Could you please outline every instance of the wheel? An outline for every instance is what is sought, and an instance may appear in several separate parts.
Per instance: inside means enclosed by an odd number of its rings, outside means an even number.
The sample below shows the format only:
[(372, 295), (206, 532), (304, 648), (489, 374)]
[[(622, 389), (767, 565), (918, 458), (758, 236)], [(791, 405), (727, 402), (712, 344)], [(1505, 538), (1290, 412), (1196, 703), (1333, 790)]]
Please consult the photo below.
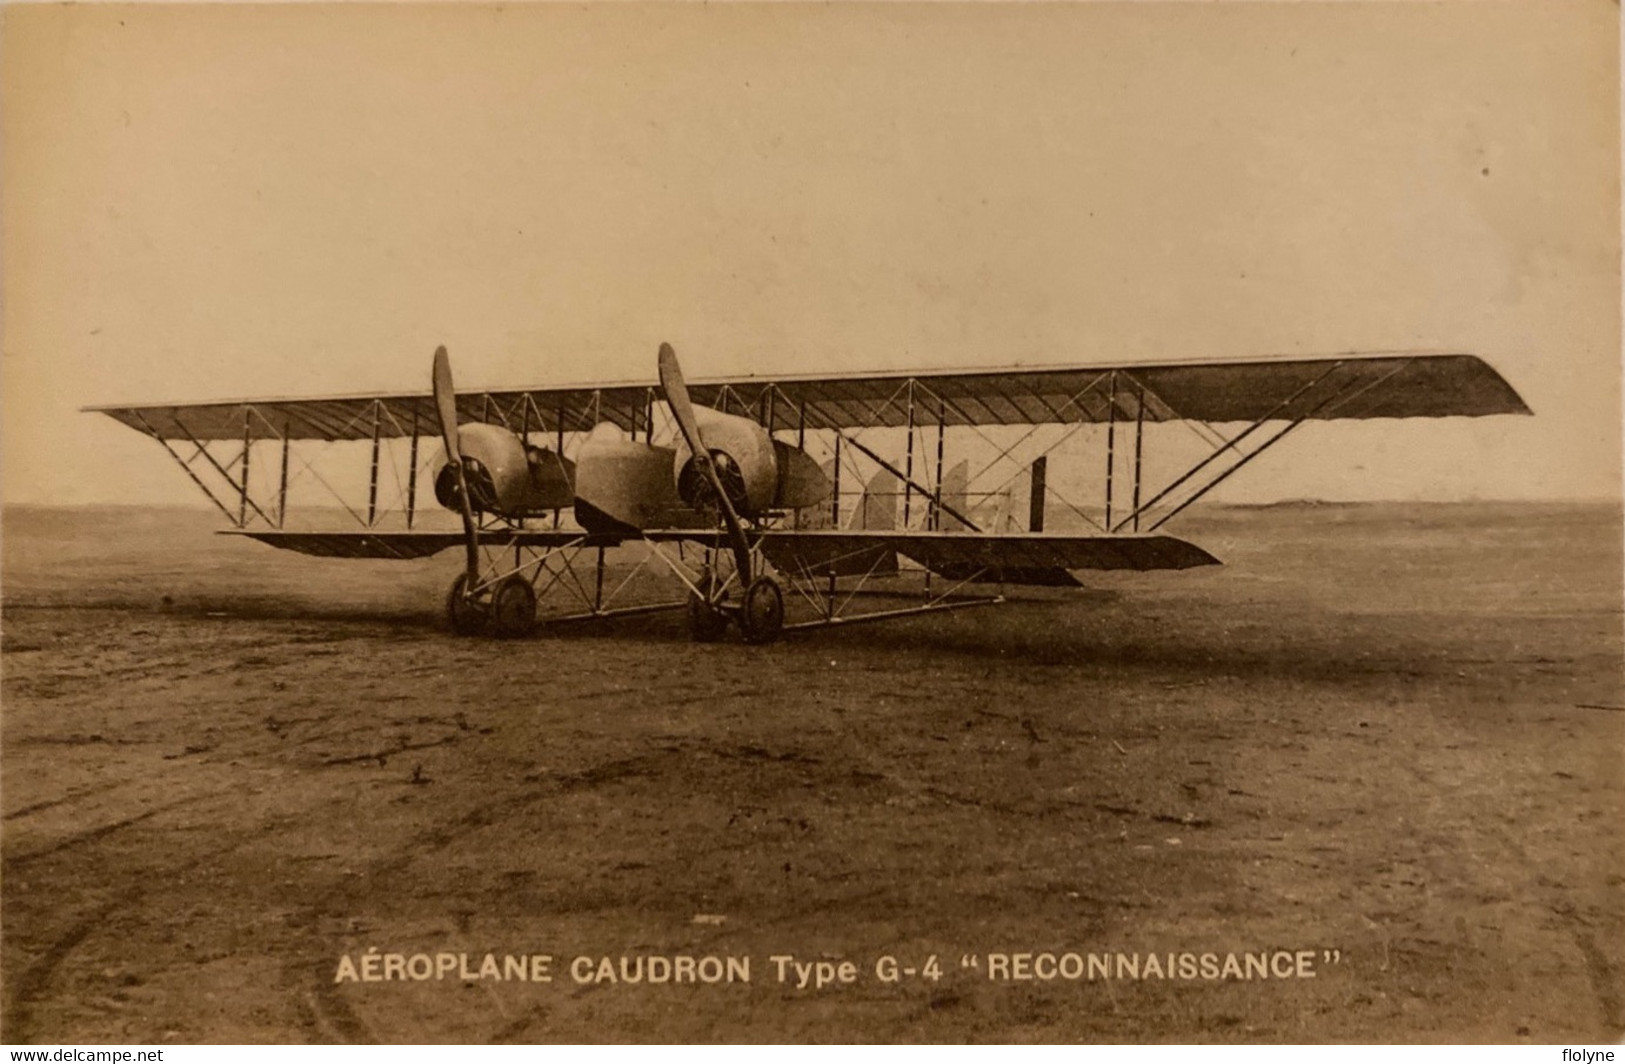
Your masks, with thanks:
[(448, 620), (453, 631), (458, 635), (471, 636), (484, 633), (489, 617), (486, 605), (465, 594), (469, 576), (464, 571), (455, 578), (447, 597), (446, 606)]
[(753, 579), (746, 590), (739, 620), (745, 641), (752, 644), (767, 644), (776, 641), (782, 632), (784, 620), (784, 604), (783, 593), (777, 580), (765, 574)]
[(493, 634), (501, 638), (521, 638), (529, 635), (534, 631), (536, 624), (537, 596), (529, 581), (518, 575), (507, 578), (501, 583), (493, 594), (491, 608), (491, 623)]
[(714, 584), (714, 575), (705, 570), (697, 583), (703, 594), (691, 591), (688, 602), (688, 617), (691, 639), (696, 642), (707, 643), (719, 641), (726, 632), (727, 616), (709, 600)]

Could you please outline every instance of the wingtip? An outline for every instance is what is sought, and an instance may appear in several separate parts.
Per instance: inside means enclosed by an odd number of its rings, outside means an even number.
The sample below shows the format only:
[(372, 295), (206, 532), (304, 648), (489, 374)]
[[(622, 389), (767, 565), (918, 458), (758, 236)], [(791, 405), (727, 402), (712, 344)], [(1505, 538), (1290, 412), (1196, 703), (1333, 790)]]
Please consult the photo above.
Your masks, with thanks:
[(1221, 560), (1199, 545), (1193, 544), (1188, 541), (1180, 540), (1188, 552), (1188, 563), (1185, 568), (1198, 568), (1208, 566), (1218, 566), (1224, 564)]

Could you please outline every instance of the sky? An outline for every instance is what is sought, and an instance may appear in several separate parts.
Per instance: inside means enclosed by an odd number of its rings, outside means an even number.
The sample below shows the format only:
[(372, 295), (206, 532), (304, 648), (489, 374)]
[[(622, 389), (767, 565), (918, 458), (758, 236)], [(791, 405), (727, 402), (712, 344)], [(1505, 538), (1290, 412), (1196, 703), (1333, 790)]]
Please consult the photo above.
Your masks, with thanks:
[(1618, 6), (1588, 0), (1545, 4), (781, 4), (8, 6), (0, 14), (0, 285), (0, 491), (7, 502), (202, 503), (159, 447), (82, 405), (426, 389), (431, 351), (446, 343), (465, 388), (653, 378), (658, 343), (675, 344), (690, 376), (1150, 361), (1423, 349), (1479, 353), (1523, 394), (1535, 417), (1313, 425), (1222, 487), (1222, 499), (1619, 499), (1620, 425)]

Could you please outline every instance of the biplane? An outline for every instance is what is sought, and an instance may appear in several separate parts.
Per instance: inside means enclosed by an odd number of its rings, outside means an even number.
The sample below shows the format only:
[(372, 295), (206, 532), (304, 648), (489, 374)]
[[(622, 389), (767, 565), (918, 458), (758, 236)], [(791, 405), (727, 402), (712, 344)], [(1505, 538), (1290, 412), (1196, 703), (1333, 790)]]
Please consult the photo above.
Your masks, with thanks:
[[(539, 623), (682, 609), (694, 639), (712, 642), (736, 627), (747, 643), (771, 643), (785, 631), (1000, 603), (1013, 587), (1081, 587), (1075, 573), (1092, 570), (1177, 570), (1218, 563), (1205, 549), (1161, 531), (1165, 524), (1307, 422), (1340, 419), (1472, 417), (1531, 413), (1514, 389), (1484, 361), (1471, 354), (1355, 354), (1310, 358), (686, 381), (673, 348), (660, 346), (655, 380), (622, 384), (456, 392), (445, 348), (435, 351), (429, 393), (91, 407), (156, 440), (231, 524), (225, 533), (324, 558), (418, 559), (461, 547), (464, 561), (446, 596), (448, 623), (459, 634), (528, 635)], [(1105, 459), (1084, 481), (1104, 505), (1077, 505), (1063, 494), (1048, 459), (1086, 428), (1098, 435)], [(1187, 426), (1200, 452), (1152, 481), (1145, 444), (1157, 426)], [(337, 448), (365, 465), (365, 482), (324, 473), (314, 454)], [(675, 596), (649, 602), (633, 589), (646, 569), (665, 570)], [(315, 519), (291, 520), (290, 499), (304, 493)], [(632, 547), (632, 561), (610, 570), (605, 552)], [(1054, 501), (1072, 528), (1045, 527)], [(948, 465), (949, 443), (966, 454)], [(424, 483), (440, 508), (424, 507)]]

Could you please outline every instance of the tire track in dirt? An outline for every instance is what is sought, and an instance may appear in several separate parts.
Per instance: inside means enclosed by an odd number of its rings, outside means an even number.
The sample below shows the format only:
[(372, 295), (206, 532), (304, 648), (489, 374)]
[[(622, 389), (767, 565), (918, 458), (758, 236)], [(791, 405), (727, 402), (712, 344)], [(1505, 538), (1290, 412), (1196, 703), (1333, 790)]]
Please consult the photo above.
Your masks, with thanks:
[[(558, 777), (554, 787), (542, 787), (492, 804), (476, 806), (455, 819), (414, 834), (392, 852), (367, 864), (363, 880), (377, 882), (399, 872), (415, 861), (442, 850), (465, 837), (467, 830), (485, 827), (503, 817), (518, 814), (531, 805), (571, 789), (570, 782), (582, 788), (640, 773), (647, 759), (633, 758), (609, 762), (570, 776)], [(383, 1040), (356, 1012), (325, 971), (312, 971), (307, 963), (292, 960), (283, 968), (284, 979), (297, 986), (315, 974), (314, 984), (302, 997), (308, 1005), (317, 1034), (330, 1034), (350, 1044), (378, 1044)], [(304, 955), (319, 952), (316, 940), (319, 913), (334, 907), (348, 888), (340, 885), (318, 893), (304, 904), (305, 915), (298, 922), (311, 929), (306, 934), (310, 949), (290, 949), (290, 955)], [(529, 781), (540, 782), (546, 777), (536, 776)]]
[(33, 803), (5, 814), (2, 820), (11, 821), (39, 812), (115, 790), (128, 784), (129, 780), (118, 780), (111, 783), (81, 789), (58, 798)]
[[(685, 751), (679, 743), (648, 754), (608, 759), (569, 773), (538, 773), (525, 777), (526, 782), (538, 785), (532, 790), (497, 802), (475, 806), (454, 819), (416, 833), (389, 854), (370, 862), (361, 878), (369, 882), (385, 879), (467, 837), (468, 830), (486, 827), (506, 817), (517, 816), (528, 807), (563, 794), (575, 793), (633, 778), (655, 775), (663, 763), (684, 757)], [(326, 971), (311, 972), (309, 965), (295, 961), (284, 967), (284, 977), (296, 983), (315, 976), (314, 985), (302, 996), (311, 1013), (310, 1021), (316, 1032), (352, 1043), (377, 1044), (384, 1040), (359, 1016)], [(305, 905), (306, 915), (299, 923), (313, 929), (317, 926), (317, 913), (334, 908), (348, 887), (336, 886), (311, 898)], [(773, 756), (758, 748), (744, 746), (735, 751), (705, 750), (715, 756), (755, 760)], [(291, 949), (292, 955), (318, 951), (314, 931), (309, 931), (311, 950)], [(535, 1017), (527, 1017), (503, 1037), (511, 1038)], [(789, 754), (780, 759), (795, 760), (805, 755)]]
[(162, 805), (130, 817), (86, 831), (70, 835), (42, 849), (27, 853), (7, 855), (3, 860), (7, 866), (18, 867), (69, 848), (93, 841), (152, 818), (165, 812), (224, 794), (234, 793), (228, 790), (214, 794), (193, 796)]
[[(1485, 824), (1485, 831), (1505, 848), (1529, 874), (1539, 890), (1544, 908), (1559, 918), (1585, 962), (1585, 973), (1600, 1011), (1607, 1038), (1616, 1039), (1625, 1025), (1625, 1011), (1618, 988), (1620, 980), (1609, 959), (1598, 946), (1589, 924), (1576, 907), (1561, 891), (1549, 885), (1543, 874), (1544, 867), (1532, 857), (1522, 843), (1501, 825)], [(1433, 782), (1417, 765), (1405, 761), (1402, 765), (1422, 786), (1430, 786)]]
[(1608, 958), (1598, 946), (1595, 938), (1571, 908), (1569, 912), (1562, 914), (1569, 918), (1572, 933), (1587, 962), (1588, 973), (1595, 993), (1602, 1008), (1607, 1038), (1617, 1038), (1625, 1024), (1622, 1014), (1621, 1001), (1617, 988), (1618, 980)]
[[(33, 1006), (48, 987), (53, 976), (64, 960), (116, 912), (137, 905), (148, 892), (143, 888), (135, 887), (124, 891), (95, 909), (46, 946), (43, 952), (14, 980), (8, 980), (4, 1000), (5, 1039), (15, 1044), (24, 1042), (31, 1031)], [(27, 854), (6, 856), (2, 862), (8, 875), (18, 866), (109, 835), (173, 809), (212, 799), (237, 796), (234, 788), (223, 789), (179, 800), (123, 820), (71, 836), (43, 849)], [(184, 863), (172, 871), (184, 874), (219, 856), (233, 851), (257, 836), (251, 833), (237, 843), (212, 852), (209, 856)]]
[(63, 960), (116, 911), (135, 902), (143, 892), (138, 888), (127, 891), (102, 905), (73, 925), (63, 934), (49, 944), (41, 955), (27, 965), (16, 979), (10, 980), (5, 997), (5, 1041), (15, 1044), (26, 1044), (32, 1034), (32, 1011), (34, 1005), (48, 987), (53, 976)]
[[(21, 1044), (32, 1034), (33, 1008), (48, 988), (53, 977), (64, 961), (116, 912), (138, 906), (149, 893), (144, 887), (133, 887), (101, 905), (47, 945), (42, 953), (15, 979), (7, 979), (3, 998), (4, 1008), (0, 1018), (4, 1025), (4, 1040), (12, 1044)], [(32, 861), (108, 835), (176, 808), (222, 798), (236, 799), (239, 793), (235, 787), (227, 787), (167, 804), (130, 818), (70, 837), (42, 850), (19, 857), (6, 856), (2, 864), (8, 875), (20, 861)], [(243, 832), (237, 840), (214, 849), (208, 854), (165, 870), (166, 877), (183, 876), (248, 844), (262, 839), (267, 828), (258, 824), (254, 829)]]
[(1544, 868), (1534, 860), (1520, 842), (1501, 826), (1491, 826), (1490, 831), (1518, 860), (1533, 876), (1541, 891), (1545, 909), (1559, 917), (1585, 962), (1586, 975), (1600, 1010), (1606, 1038), (1617, 1039), (1625, 1027), (1625, 1014), (1619, 990), (1620, 979), (1608, 957), (1597, 944), (1591, 924), (1573, 903), (1556, 888), (1550, 886), (1542, 873)]

